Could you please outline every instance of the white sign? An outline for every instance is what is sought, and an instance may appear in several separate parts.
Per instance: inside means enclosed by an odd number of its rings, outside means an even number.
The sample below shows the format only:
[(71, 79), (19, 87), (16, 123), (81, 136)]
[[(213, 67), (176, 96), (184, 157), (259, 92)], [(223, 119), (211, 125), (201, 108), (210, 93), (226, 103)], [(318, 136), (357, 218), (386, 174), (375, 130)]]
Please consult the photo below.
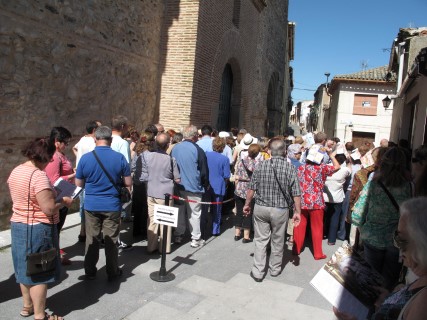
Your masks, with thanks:
[(167, 206), (154, 204), (154, 221), (155, 223), (174, 227), (177, 227), (178, 217), (178, 208)]

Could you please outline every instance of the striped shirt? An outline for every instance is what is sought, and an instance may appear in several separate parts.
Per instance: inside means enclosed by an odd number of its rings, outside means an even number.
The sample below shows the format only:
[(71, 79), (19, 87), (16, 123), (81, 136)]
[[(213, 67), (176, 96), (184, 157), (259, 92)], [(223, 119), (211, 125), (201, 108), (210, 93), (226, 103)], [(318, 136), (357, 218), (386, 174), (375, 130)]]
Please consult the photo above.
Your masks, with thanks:
[[(28, 224), (48, 223), (46, 224), (52, 223), (52, 218), (47, 217), (45, 213), (43, 213), (38, 203), (37, 202), (36, 195), (40, 192), (47, 189), (54, 191), (45, 172), (30, 166), (21, 164), (12, 171), (7, 181), (9, 187), (13, 205), (13, 214), (10, 221), (16, 222)], [(59, 222), (59, 214), (54, 214), (54, 221), (55, 224)], [(30, 192), (28, 191), (31, 176)], [(28, 203), (28, 194), (30, 194), (30, 200)]]
[[(248, 188), (256, 191), (255, 198), (255, 203), (262, 206), (282, 208), (288, 208), (292, 205), (293, 197), (301, 196), (300, 186), (296, 169), (292, 164), (288, 163), (284, 157), (275, 156), (270, 159), (264, 161), (259, 164), (254, 171), (250, 182)], [(276, 170), (277, 178), (280, 182), (280, 188), (274, 174), (273, 167)], [(282, 194), (281, 188), (286, 194), (286, 196)]]

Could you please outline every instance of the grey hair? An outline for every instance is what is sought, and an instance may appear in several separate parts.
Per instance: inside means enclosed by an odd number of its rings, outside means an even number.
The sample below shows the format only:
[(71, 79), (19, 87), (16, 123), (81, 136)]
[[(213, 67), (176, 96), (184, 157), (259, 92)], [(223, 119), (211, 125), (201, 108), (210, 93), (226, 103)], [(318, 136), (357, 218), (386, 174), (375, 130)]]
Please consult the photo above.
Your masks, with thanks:
[(401, 217), (406, 217), (407, 229), (409, 235), (414, 244), (414, 250), (412, 254), (412, 258), (416, 263), (420, 265), (423, 270), (427, 270), (427, 214), (426, 210), (427, 206), (427, 197), (416, 197), (418, 198), (413, 198), (404, 202), (400, 206), (400, 213)]
[(189, 125), (183, 129), (183, 138), (186, 139), (191, 139), (198, 135), (198, 131), (197, 127), (193, 125)]
[(286, 145), (284, 141), (280, 139), (278, 139), (273, 141), (272, 141), (270, 145), (271, 156), (285, 156), (285, 153)]
[(95, 136), (96, 140), (110, 140), (112, 137), (112, 131), (109, 127), (105, 126), (101, 126), (97, 128), (95, 132)]

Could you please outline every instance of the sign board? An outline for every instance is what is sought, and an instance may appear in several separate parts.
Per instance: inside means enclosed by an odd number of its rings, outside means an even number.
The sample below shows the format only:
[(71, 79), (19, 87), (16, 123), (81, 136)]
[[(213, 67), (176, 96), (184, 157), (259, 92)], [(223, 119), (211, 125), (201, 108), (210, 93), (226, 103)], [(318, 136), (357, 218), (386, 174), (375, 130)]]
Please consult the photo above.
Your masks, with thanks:
[(178, 217), (178, 208), (167, 206), (154, 204), (154, 221), (155, 223), (174, 227), (177, 227)]

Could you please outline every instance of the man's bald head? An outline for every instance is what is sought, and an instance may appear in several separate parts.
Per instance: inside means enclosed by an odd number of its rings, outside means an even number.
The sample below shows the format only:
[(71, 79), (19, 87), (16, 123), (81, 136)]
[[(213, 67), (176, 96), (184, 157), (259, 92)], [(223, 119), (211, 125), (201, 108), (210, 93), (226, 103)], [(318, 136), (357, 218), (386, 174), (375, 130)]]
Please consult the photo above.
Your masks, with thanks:
[(168, 134), (164, 133), (159, 133), (156, 137), (156, 143), (158, 148), (162, 150), (166, 151), (169, 145), (170, 141), (170, 137)]

